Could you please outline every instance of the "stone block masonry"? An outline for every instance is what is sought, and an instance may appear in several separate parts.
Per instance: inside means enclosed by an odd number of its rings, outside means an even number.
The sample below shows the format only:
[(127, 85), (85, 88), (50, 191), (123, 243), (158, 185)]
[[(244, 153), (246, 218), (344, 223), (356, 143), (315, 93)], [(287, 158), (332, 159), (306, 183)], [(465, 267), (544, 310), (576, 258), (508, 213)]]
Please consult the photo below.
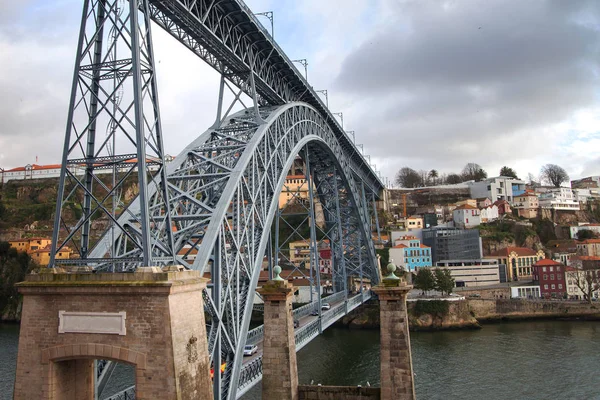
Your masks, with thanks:
[(344, 386), (327, 386), (301, 385), (298, 388), (299, 396), (299, 400), (380, 400), (380, 388), (370, 387)]
[[(43, 273), (30, 275), (17, 288), (24, 295), (14, 396), (15, 400), (36, 399), (55, 400), (62, 399), (85, 400), (94, 398), (93, 359), (105, 359), (135, 365), (136, 399), (213, 400), (202, 295), (206, 282), (197, 271), (162, 272), (157, 268), (141, 268), (140, 272), (103, 274), (81, 273), (68, 273), (54, 269), (44, 269)], [(107, 329), (107, 333), (99, 333), (103, 314), (124, 316), (125, 330)], [(71, 313), (69, 324), (78, 332), (59, 333), (60, 311)], [(77, 326), (79, 316), (85, 323)]]

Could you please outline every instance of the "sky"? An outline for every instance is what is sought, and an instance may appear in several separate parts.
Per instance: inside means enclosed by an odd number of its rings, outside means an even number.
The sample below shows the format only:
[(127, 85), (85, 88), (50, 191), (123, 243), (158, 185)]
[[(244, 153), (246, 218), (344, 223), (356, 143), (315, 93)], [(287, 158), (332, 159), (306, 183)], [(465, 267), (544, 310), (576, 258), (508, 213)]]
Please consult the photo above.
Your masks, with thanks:
[[(274, 11), (274, 37), (291, 59), (308, 59), (308, 82), (316, 89), (328, 89), (331, 112), (343, 112), (345, 129), (355, 131), (357, 140), (383, 175), (392, 181), (396, 172), (404, 166), (443, 173), (459, 172), (469, 162), (479, 163), (491, 176), (496, 176), (503, 165), (511, 167), (524, 179), (530, 173), (537, 177), (543, 164), (554, 163), (563, 167), (572, 179), (600, 174), (600, 2), (593, 0), (281, 0), (247, 0), (253, 12)], [(36, 162), (43, 165), (60, 162), (82, 5), (82, 0), (0, 0), (0, 167), (6, 169)], [(214, 122), (220, 76), (157, 27), (153, 29), (161, 111), (166, 152), (175, 155)], [(260, 16), (268, 30), (271, 22)]]

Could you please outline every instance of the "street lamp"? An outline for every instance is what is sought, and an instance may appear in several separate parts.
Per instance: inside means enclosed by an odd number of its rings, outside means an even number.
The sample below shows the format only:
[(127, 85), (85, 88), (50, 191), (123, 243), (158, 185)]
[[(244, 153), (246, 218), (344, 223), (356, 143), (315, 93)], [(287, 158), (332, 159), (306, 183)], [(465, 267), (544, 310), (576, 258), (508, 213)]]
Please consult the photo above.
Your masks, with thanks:
[(272, 11), (268, 11), (266, 12), (256, 13), (253, 15), (258, 16), (263, 16), (269, 19), (271, 24), (271, 35), (274, 40), (274, 18), (273, 13)]
[(351, 134), (353, 138), (353, 142), (355, 143), (355, 131), (346, 131), (347, 134)]
[(341, 112), (337, 112), (339, 113), (331, 113), (334, 115), (339, 116), (341, 120), (341, 125), (343, 130), (344, 125), (343, 118), (343, 113)]
[(328, 91), (326, 90), (317, 90), (314, 92), (321, 93), (325, 96), (326, 104), (327, 108), (329, 108), (328, 103)]
[(300, 64), (304, 67), (305, 73), (305, 80), (308, 81), (307, 76), (307, 68), (308, 64), (306, 59), (299, 59), (297, 60), (292, 60), (292, 62), (295, 62)]

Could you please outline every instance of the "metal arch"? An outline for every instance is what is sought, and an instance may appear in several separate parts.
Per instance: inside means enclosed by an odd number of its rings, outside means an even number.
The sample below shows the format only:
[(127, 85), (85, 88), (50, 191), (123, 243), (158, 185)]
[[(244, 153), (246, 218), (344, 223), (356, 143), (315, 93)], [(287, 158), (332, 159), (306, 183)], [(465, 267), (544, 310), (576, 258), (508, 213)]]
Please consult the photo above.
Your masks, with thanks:
[[(268, 124), (256, 125), (252, 111), (245, 110), (230, 117), (220, 128), (207, 131), (168, 165), (168, 186), (172, 219), (177, 229), (174, 233), (175, 246), (181, 263), (195, 269), (205, 272), (210, 264), (212, 276), (222, 278), (213, 282), (214, 291), (218, 292), (220, 300), (206, 296), (207, 308), (212, 318), (212, 326), (209, 333), (209, 347), (212, 352), (217, 341), (227, 365), (222, 384), (223, 398), (234, 398), (248, 326), (252, 309), (253, 296), (269, 238), (270, 229), (278, 204), (278, 196), (294, 159), (303, 147), (308, 145), (308, 153), (315, 163), (326, 163), (335, 168), (335, 175), (328, 169), (313, 168), (312, 173), (316, 180), (336, 179), (340, 186), (345, 212), (344, 231), (337, 236), (348, 235), (341, 255), (349, 266), (347, 273), (357, 275), (360, 268), (375, 283), (378, 279), (366, 205), (363, 201), (359, 185), (342, 148), (333, 132), (315, 109), (305, 103), (290, 103), (277, 108), (262, 109), (261, 114)], [(110, 237), (106, 235), (92, 254), (99, 259), (111, 246)], [(119, 257), (135, 257), (135, 252), (128, 251), (127, 237), (120, 235), (118, 248), (122, 251)], [(135, 201), (119, 222), (126, 224), (135, 213)], [(197, 251), (196, 258), (188, 263), (183, 259), (187, 249), (187, 254)], [(161, 254), (155, 254), (154, 259), (161, 260)]]

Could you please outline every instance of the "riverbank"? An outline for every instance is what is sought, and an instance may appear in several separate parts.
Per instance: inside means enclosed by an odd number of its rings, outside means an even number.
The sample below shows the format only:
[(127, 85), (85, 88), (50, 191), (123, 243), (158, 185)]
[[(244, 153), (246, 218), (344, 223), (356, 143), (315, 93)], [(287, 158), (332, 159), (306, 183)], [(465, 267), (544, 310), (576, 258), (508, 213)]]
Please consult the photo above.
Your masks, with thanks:
[[(458, 301), (448, 302), (441, 300), (408, 302), (407, 307), (410, 331), (424, 331), (470, 329), (481, 329), (481, 324), (512, 320), (552, 319), (573, 319), (600, 320), (600, 304), (590, 304), (581, 302), (510, 299), (470, 299)], [(379, 329), (379, 304), (376, 300), (372, 300), (341, 319), (337, 324), (352, 329)]]

